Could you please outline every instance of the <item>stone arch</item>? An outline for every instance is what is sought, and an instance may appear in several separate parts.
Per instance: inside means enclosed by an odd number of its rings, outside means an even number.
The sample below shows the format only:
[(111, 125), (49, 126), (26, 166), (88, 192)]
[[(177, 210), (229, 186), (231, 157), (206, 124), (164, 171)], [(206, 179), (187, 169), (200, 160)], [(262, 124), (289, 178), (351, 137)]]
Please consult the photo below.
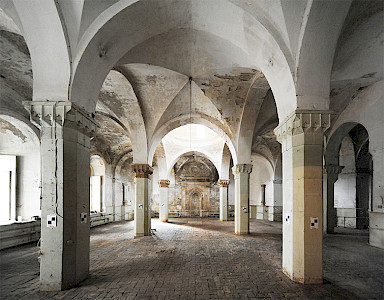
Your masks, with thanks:
[[(172, 169), (176, 163), (181, 157), (189, 154), (196, 153), (206, 158), (215, 166), (216, 170), (218, 173), (219, 174), (220, 167), (216, 164), (215, 164), (210, 156), (204, 153), (196, 151), (185, 151), (185, 152), (176, 157), (169, 165), (167, 172), (167, 177), (169, 177), (169, 173), (170, 175)], [(204, 162), (200, 161), (198, 162), (200, 162), (209, 168)]]
[[(5, 11), (17, 24), (25, 39), (31, 56), (33, 75), (33, 100), (42, 101), (49, 100), (64, 101), (68, 101), (69, 88), (71, 72), (70, 54), (68, 48), (69, 43), (67, 39), (67, 35), (65, 26), (57, 6), (55, 2), (47, 1), (36, 1), (32, 2), (28, 1), (9, 1), (8, 5), (5, 7)], [(40, 20), (36, 23), (36, 15)]]
[(227, 145), (231, 153), (233, 159), (237, 164), (237, 156), (234, 142), (229, 137), (227, 133), (219, 126), (204, 117), (204, 116), (196, 114), (192, 114), (191, 116), (182, 116), (178, 118), (173, 119), (166, 123), (157, 130), (154, 134), (149, 145), (149, 154), (148, 159), (150, 166), (152, 163), (154, 154), (163, 137), (170, 132), (175, 129), (184, 125), (193, 124), (198, 124), (203, 125), (207, 127), (212, 130), (220, 136), (224, 138)]
[[(96, 96), (107, 73), (134, 47), (154, 37), (171, 31), (178, 27), (179, 21), (185, 23), (185, 27), (195, 30), (205, 32), (214, 39), (219, 38), (222, 44), (221, 50), (233, 45), (242, 51), (234, 51), (229, 57), (239, 65), (259, 69), (264, 73), (275, 95), (279, 112), (279, 117), (283, 119), (296, 108), (296, 95), (287, 52), (281, 51), (287, 47), (280, 45), (284, 40), (276, 36), (276, 28), (269, 28), (272, 24), (264, 21), (266, 19), (252, 14), (227, 0), (219, 6), (213, 7), (205, 2), (192, 2), (188, 5), (173, 7), (175, 13), (174, 18), (168, 18), (166, 22), (160, 22), (163, 18), (157, 14), (167, 10), (166, 4), (162, 2), (151, 3), (151, 11), (156, 12), (157, 16), (153, 16), (144, 2), (121, 1), (108, 9), (95, 20), (85, 33), (79, 45), (79, 49), (84, 49), (81, 56), (76, 57), (74, 61), (74, 73), (71, 85), (71, 101), (91, 112), (94, 110)], [(236, 28), (241, 31), (225, 30), (220, 24), (228, 23), (228, 16), (237, 24)], [(115, 29), (125, 25), (131, 30), (128, 40), (126, 31)], [(213, 13), (218, 21), (214, 23), (210, 21)], [(90, 83), (88, 79), (89, 74), (95, 74)], [(145, 28), (140, 23), (146, 22)], [(140, 31), (140, 36), (134, 33)], [(153, 5), (163, 8), (157, 9)], [(140, 25), (140, 30), (136, 27)], [(252, 26), (252, 30), (247, 29)]]
[[(336, 224), (337, 211), (335, 209), (335, 190), (344, 178), (343, 171), (344, 166), (340, 165), (340, 151), (346, 137), (350, 137), (352, 141), (349, 148), (353, 148), (353, 157), (356, 168), (356, 179), (355, 184), (356, 194), (356, 228), (367, 228), (369, 222), (368, 211), (372, 204), (372, 186), (373, 182), (372, 169), (372, 157), (369, 151), (369, 134), (365, 127), (359, 123), (355, 122), (346, 122), (339, 126), (330, 137), (326, 147), (325, 156), (325, 170), (327, 174), (326, 194), (327, 208), (327, 232), (332, 233)], [(335, 186), (335, 182), (340, 179), (340, 182)], [(345, 167), (351, 167), (349, 165)]]
[(346, 16), (350, 6), (350, 1), (339, 1), (326, 6), (320, 1), (307, 1), (306, 12), (301, 29), (299, 41), (299, 49), (296, 57), (295, 78), (295, 82), (297, 97), (297, 109), (320, 110), (329, 110), (330, 81), (333, 62), (338, 39)]

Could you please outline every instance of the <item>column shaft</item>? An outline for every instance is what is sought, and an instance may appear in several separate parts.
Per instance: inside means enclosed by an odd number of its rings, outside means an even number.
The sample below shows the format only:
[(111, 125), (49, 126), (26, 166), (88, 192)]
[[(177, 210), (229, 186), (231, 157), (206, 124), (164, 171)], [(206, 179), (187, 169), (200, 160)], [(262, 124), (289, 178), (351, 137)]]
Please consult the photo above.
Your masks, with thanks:
[(252, 170), (252, 165), (248, 164), (240, 164), (233, 167), (232, 170), (235, 180), (235, 234), (249, 234), (249, 180), (250, 174)]
[(149, 199), (150, 197), (150, 192), (149, 175), (152, 174), (152, 168), (147, 164), (133, 164), (133, 170), (135, 174), (135, 207), (134, 216), (135, 232), (135, 236), (147, 236), (151, 234), (150, 203)]
[(322, 153), (323, 131), (330, 126), (330, 113), (297, 112), (275, 130), (278, 140), (282, 143), (283, 161), (283, 270), (285, 274), (295, 281), (303, 283), (322, 283), (322, 190), (323, 162)]
[(223, 221), (228, 221), (228, 190), (229, 180), (219, 180), (220, 190), (220, 220)]
[(168, 222), (168, 214), (169, 210), (168, 197), (169, 180), (161, 180), (159, 181), (160, 189), (160, 198), (159, 213), (159, 217), (160, 221), (164, 222)]
[(97, 129), (93, 120), (87, 116), (84, 112), (69, 102), (57, 102), (53, 101), (39, 102), (32, 101), (25, 104), (30, 111), (32, 121), (40, 127), (41, 137), (42, 183), (42, 215), (40, 269), (40, 286), (42, 290), (60, 290), (68, 288), (82, 281), (89, 275), (89, 246), (90, 242), (89, 199), (90, 134)]

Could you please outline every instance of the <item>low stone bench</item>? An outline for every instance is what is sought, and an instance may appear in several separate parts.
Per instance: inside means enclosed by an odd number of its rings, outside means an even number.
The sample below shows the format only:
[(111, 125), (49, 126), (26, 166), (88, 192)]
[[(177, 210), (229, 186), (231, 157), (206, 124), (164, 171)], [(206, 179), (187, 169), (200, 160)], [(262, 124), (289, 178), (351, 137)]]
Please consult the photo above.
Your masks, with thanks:
[(41, 233), (41, 223), (40, 219), (35, 221), (17, 222), (0, 226), (0, 250), (32, 242), (36, 242), (40, 239)]
[(91, 213), (90, 216), (90, 227), (93, 227), (106, 224), (112, 221), (112, 216), (109, 214), (103, 213)]

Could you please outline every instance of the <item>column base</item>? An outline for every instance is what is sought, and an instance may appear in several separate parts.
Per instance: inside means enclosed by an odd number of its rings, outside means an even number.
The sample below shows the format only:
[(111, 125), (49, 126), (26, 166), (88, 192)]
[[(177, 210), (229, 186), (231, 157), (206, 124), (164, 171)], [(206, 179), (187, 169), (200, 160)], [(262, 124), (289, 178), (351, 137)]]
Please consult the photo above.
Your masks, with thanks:
[(40, 282), (39, 289), (41, 291), (61, 291), (69, 289), (76, 286), (80, 283), (87, 279), (89, 277), (89, 273), (85, 276), (83, 276), (75, 281), (66, 282), (58, 283), (46, 283)]
[(41, 290), (39, 291), (59, 291), (63, 290), (61, 286), (61, 284), (46, 284), (40, 283), (39, 289)]
[(379, 248), (384, 249), (384, 213), (382, 212), (369, 212), (369, 244), (372, 246), (378, 247)]
[(143, 237), (146, 235), (143, 233), (135, 233), (134, 238)]
[(247, 235), (250, 233), (248, 232), (235, 232), (236, 235)]
[(284, 267), (283, 269), (283, 273), (289, 278), (293, 281), (296, 282), (303, 284), (322, 284), (323, 282), (323, 278), (299, 278), (292, 275), (294, 274), (289, 273)]

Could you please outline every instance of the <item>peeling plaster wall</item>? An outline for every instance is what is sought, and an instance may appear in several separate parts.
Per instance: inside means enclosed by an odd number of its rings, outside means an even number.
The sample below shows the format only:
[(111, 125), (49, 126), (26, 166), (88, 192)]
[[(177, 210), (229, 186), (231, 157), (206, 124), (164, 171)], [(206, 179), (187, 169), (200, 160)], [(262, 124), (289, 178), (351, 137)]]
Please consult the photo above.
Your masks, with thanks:
[(39, 140), (35, 133), (23, 122), (7, 116), (0, 116), (0, 154), (13, 155), (17, 155), (16, 164), (16, 170), (17, 174), (16, 181), (16, 217), (21, 216), (23, 220), (30, 220), (32, 216), (41, 216), (40, 205), (40, 145)]
[[(115, 221), (123, 220), (131, 217), (128, 215), (133, 212), (134, 206), (134, 175), (132, 169), (132, 157), (124, 160), (117, 166), (115, 171), (114, 194), (114, 199), (113, 203), (115, 207), (114, 213)], [(126, 197), (123, 200), (123, 195)]]
[[(270, 163), (267, 159), (260, 155), (256, 154), (252, 154), (252, 161), (253, 167), (252, 172), (250, 175), (250, 218), (276, 220), (275, 214), (280, 212), (281, 207), (275, 205), (274, 196), (274, 172), (272, 167)], [(262, 204), (263, 196), (262, 185), (265, 185), (265, 205)]]
[(160, 194), (159, 179), (160, 181), (159, 174), (159, 167), (156, 165), (153, 166), (152, 183), (152, 189), (151, 206), (151, 210), (154, 212), (159, 212)]
[(262, 201), (261, 185), (264, 184), (266, 185), (266, 205), (270, 206), (269, 205), (273, 206), (273, 178), (274, 176), (272, 167), (268, 161), (263, 157), (254, 153), (252, 156), (252, 161), (253, 167), (252, 171), (250, 175), (250, 205), (261, 205)]

